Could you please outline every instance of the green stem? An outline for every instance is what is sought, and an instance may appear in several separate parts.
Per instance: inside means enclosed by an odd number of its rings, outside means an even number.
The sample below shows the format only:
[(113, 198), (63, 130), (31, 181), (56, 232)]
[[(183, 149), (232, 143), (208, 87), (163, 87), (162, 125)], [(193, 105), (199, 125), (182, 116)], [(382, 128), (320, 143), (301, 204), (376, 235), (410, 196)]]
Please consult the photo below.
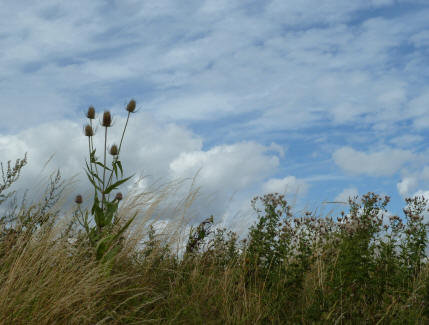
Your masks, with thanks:
[[(119, 144), (118, 153), (114, 159), (115, 163), (118, 159), (120, 152), (124, 136), (128, 123), (129, 119), (131, 113), (129, 111), (128, 114), (127, 118), (122, 134), (121, 139)], [(113, 167), (107, 185), (108, 186), (109, 186), (111, 182), (113, 175)]]
[[(91, 138), (91, 141), (90, 152), (93, 152), (94, 150), (94, 148), (93, 137), (89, 137)], [(98, 168), (97, 164), (94, 163), (94, 167), (96, 175), (99, 176)], [(96, 179), (96, 181), (97, 181), (100, 188), (101, 188), (101, 184), (102, 185), (98, 179)], [(92, 129), (94, 130), (92, 123), (92, 120), (90, 120), (90, 124)], [(95, 177), (94, 180), (95, 181)]]
[(121, 138), (118, 150), (118, 155), (119, 155), (121, 148), (121, 147), (123, 140), (124, 136), (127, 126), (129, 119), (131, 113), (129, 111), (128, 114), (126, 122)]
[(104, 192), (105, 190), (105, 183), (106, 165), (106, 161), (107, 143), (107, 125), (105, 128), (105, 135), (104, 152), (104, 161), (103, 176), (102, 199), (102, 211), (104, 207), (105, 194)]

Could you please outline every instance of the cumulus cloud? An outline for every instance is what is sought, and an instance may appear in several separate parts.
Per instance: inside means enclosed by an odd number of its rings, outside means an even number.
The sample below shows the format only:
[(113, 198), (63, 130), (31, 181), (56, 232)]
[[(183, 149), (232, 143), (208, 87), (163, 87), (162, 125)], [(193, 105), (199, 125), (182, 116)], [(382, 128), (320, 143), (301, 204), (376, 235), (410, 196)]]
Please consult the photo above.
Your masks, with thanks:
[(335, 197), (335, 201), (342, 202), (348, 202), (349, 198), (353, 198), (359, 195), (359, 192), (357, 188), (355, 187), (349, 187), (351, 188), (346, 188), (340, 193)]
[(264, 179), (274, 169), (279, 165), (279, 161), (278, 157), (265, 155), (267, 147), (255, 143), (249, 142), (230, 145), (217, 146), (207, 151), (202, 151), (186, 152), (181, 154), (174, 160), (170, 164), (170, 170), (175, 177), (190, 177), (200, 169), (199, 178), (202, 183), (207, 185), (211, 184), (217, 186), (222, 185), (236, 190), (245, 188), (250, 185), (256, 180)]
[[(136, 98), (141, 108), (154, 116), (129, 127), (138, 130), (139, 137), (127, 137), (131, 146), (124, 146), (124, 158), (131, 170), (167, 178), (177, 175), (189, 175), (204, 162), (210, 167), (200, 169), (200, 182), (208, 184), (216, 179), (203, 171), (211, 170), (238, 191), (244, 184), (255, 184), (244, 177), (233, 182), (213, 167), (207, 157), (211, 157), (221, 165), (230, 166), (218, 156), (225, 155), (240, 165), (238, 156), (250, 157), (246, 150), (256, 150), (256, 161), (270, 161), (270, 157), (283, 157), (278, 145), (266, 151), (254, 147), (247, 149), (243, 141), (253, 140), (267, 148), (272, 141), (280, 142), (281, 147), (290, 147), (290, 143), (300, 141), (299, 155), (288, 158), (299, 160), (316, 143), (319, 156), (306, 164), (305, 176), (333, 174), (327, 166), (332, 148), (344, 147), (334, 152), (334, 161), (344, 170), (354, 174), (376, 176), (392, 176), (411, 160), (412, 153), (405, 149), (423, 143), (428, 125), (427, 64), (429, 6), (421, 0), (404, 1), (382, 0), (354, 1), (326, 0), (322, 6), (315, 6), (312, 0), (269, 1), (232, 3), (227, 1), (188, 1), (182, 4), (172, 0), (149, 2), (125, 0), (110, 6), (99, 0), (88, 2), (79, 0), (67, 3), (52, 1), (26, 3), (14, 1), (3, 5), (0, 13), (1, 47), (8, 50), (2, 53), (0, 100), (0, 124), (1, 140), (9, 145), (4, 157), (11, 157), (29, 150), (29, 159), (36, 158), (38, 162), (48, 158), (51, 151), (56, 152), (55, 164), (64, 166), (68, 174), (83, 161), (83, 152), (75, 162), (70, 153), (84, 140), (51, 132), (69, 146), (54, 144), (50, 137), (39, 155), (32, 148), (41, 146), (36, 140), (54, 121), (63, 121), (63, 128), (81, 128), (76, 122), (83, 108), (92, 103), (97, 108), (108, 108), (132, 97)], [(355, 145), (375, 144), (379, 147), (388, 143), (402, 149), (384, 149), (378, 152), (365, 152), (352, 149)], [(259, 166), (261, 175), (271, 177), (264, 167)], [(258, 172), (244, 163), (247, 171), (254, 175)], [(27, 173), (36, 174), (35, 169), (29, 165)], [(233, 146), (236, 153), (226, 152), (228, 146)], [(65, 159), (61, 151), (68, 151), (70, 156)], [(205, 185), (215, 192), (218, 187)], [(26, 131), (30, 140), (23, 140)]]
[(354, 174), (365, 174), (371, 176), (390, 176), (394, 174), (403, 166), (414, 158), (414, 155), (411, 151), (399, 149), (386, 149), (376, 152), (368, 153), (356, 150), (350, 147), (343, 147), (334, 151), (333, 158), (336, 164), (345, 171)]
[(290, 194), (294, 195), (296, 194), (300, 195), (305, 196), (309, 188), (309, 184), (304, 181), (305, 180), (298, 179), (294, 176), (287, 176), (284, 178), (279, 179), (277, 178), (272, 178), (265, 182), (262, 187), (264, 193), (273, 193)]
[(202, 195), (216, 199), (214, 204), (210, 204), (210, 210), (219, 215), (228, 205), (230, 197), (238, 192), (251, 188), (273, 173), (277, 168), (279, 164), (279, 158), (275, 155), (267, 153), (271, 148), (252, 142), (246, 142), (229, 145), (216, 146), (206, 151), (201, 150), (182, 153), (170, 163), (169, 168), (170, 174), (172, 178), (190, 178), (196, 175), (196, 185), (201, 187)]
[(399, 193), (402, 197), (408, 197), (411, 193), (413, 191), (417, 188), (418, 184), (418, 181), (416, 177), (412, 176), (407, 176), (409, 177), (405, 177), (397, 184), (397, 188)]
[[(147, 113), (132, 115), (125, 137), (121, 159), (126, 175), (134, 174), (149, 177), (140, 184), (143, 190), (151, 183), (160, 180), (165, 183), (177, 180), (194, 179), (194, 188), (200, 187), (200, 195), (196, 203), (200, 213), (213, 213), (220, 217), (224, 214), (233, 195), (249, 188), (256, 187), (267, 177), (277, 170), (279, 163), (279, 156), (284, 152), (275, 144), (266, 146), (253, 142), (245, 142), (228, 145), (220, 145), (204, 150), (202, 139), (187, 129), (174, 124), (157, 123)], [(25, 130), (13, 136), (0, 136), (0, 155), (12, 160), (23, 156), (27, 151), (29, 163), (24, 169), (22, 177), (18, 184), (20, 188), (33, 188), (36, 180), (40, 180), (59, 167), (64, 177), (69, 178), (77, 174), (74, 192), (88, 193), (90, 188), (83, 172), (84, 160), (87, 155), (87, 141), (82, 132), (82, 125), (69, 121), (60, 121), (51, 124), (45, 124)], [(117, 116), (114, 121), (115, 126), (109, 129), (108, 144), (118, 143), (125, 120), (124, 117)], [(95, 144), (98, 149), (97, 154), (101, 158), (104, 135), (100, 127), (95, 138)], [(186, 195), (189, 187), (187, 186), (179, 191), (174, 199), (183, 199)], [(42, 165), (54, 154), (45, 172), (41, 173)]]
[(422, 197), (422, 195), (425, 199), (429, 200), (429, 190), (419, 190), (415, 192), (412, 196), (413, 197), (417, 197), (415, 196)]

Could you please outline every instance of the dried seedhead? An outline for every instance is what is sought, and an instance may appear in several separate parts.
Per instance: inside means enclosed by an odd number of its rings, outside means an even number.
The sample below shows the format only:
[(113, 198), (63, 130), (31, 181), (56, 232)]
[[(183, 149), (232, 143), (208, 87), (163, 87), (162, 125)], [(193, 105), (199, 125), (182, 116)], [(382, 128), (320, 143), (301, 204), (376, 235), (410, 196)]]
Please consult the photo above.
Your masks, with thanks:
[(133, 99), (131, 99), (126, 108), (127, 111), (131, 113), (134, 113), (136, 108), (136, 101)]
[(95, 110), (93, 106), (90, 106), (88, 109), (87, 114), (87, 118), (92, 119), (90, 120), (95, 119)]
[(110, 111), (104, 111), (102, 121), (102, 126), (105, 127), (110, 127), (112, 124), (112, 117)]
[(94, 131), (91, 125), (87, 124), (84, 129), (85, 136), (90, 137), (92, 137), (94, 135)]
[(75, 199), (75, 203), (80, 204), (83, 202), (82, 194), (81, 196), (80, 194), (76, 196)]
[(121, 201), (123, 198), (123, 196), (121, 192), (118, 192), (115, 197), (115, 198), (117, 201)]
[(119, 152), (118, 148), (116, 144), (113, 144), (110, 149), (109, 152), (112, 156), (116, 156), (120, 153)]

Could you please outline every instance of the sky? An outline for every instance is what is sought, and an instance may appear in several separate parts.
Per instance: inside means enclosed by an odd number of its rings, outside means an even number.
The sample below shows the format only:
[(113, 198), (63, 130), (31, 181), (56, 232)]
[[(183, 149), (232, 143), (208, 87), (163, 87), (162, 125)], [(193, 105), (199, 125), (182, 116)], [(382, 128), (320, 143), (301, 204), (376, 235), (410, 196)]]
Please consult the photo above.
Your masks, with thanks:
[[(361, 195), (370, 191), (391, 196), (390, 211), (400, 214), (406, 197), (417, 195), (429, 196), (429, 151), (426, 146), (429, 135), (429, 6), (428, 0), (304, 0), (228, 1), (224, 0), (90, 1), (6, 1), (0, 1), (0, 160), (4, 162), (22, 157), (27, 151), (29, 160), (18, 186), (30, 188), (41, 174), (60, 168), (65, 178), (77, 175), (76, 193), (89, 188), (83, 171), (87, 144), (82, 132), (87, 107), (92, 104), (99, 113), (109, 109), (115, 117), (108, 143), (118, 142), (126, 116), (125, 105), (133, 97), (140, 111), (132, 115), (124, 142), (122, 159), (126, 175), (146, 176), (142, 189), (153, 180), (191, 179), (197, 174), (196, 183), (202, 196), (196, 205), (201, 218), (214, 214), (216, 222), (243, 230), (254, 220), (249, 210), (252, 196), (273, 192), (284, 193), (297, 209), (305, 208), (321, 210), (345, 206), (322, 202), (346, 201), (349, 196)], [(43, 165), (53, 155), (47, 170)]]

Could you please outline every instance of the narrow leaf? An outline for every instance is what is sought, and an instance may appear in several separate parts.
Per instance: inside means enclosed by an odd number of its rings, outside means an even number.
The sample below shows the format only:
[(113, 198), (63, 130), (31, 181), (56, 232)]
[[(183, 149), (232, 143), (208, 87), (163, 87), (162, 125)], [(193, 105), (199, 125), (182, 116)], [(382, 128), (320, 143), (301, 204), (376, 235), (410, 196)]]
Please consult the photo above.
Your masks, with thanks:
[(116, 179), (118, 179), (118, 169), (116, 164), (114, 161), (113, 165), (113, 169), (115, 174)]
[(110, 171), (111, 171), (111, 169), (103, 164), (103, 163), (96, 161), (95, 164), (96, 164)]
[(101, 188), (97, 185), (95, 183), (93, 179), (88, 172), (85, 171), (88, 177), (88, 178), (94, 187), (100, 191), (101, 192), (102, 192)]
[(104, 194), (108, 194), (113, 190), (117, 188), (119, 186), (127, 181), (134, 176), (129, 176), (131, 177), (128, 177), (117, 182), (111, 185), (107, 188), (106, 189), (104, 192)]
[(123, 177), (123, 170), (122, 166), (121, 161), (117, 160), (117, 164), (121, 172), (121, 177)]

